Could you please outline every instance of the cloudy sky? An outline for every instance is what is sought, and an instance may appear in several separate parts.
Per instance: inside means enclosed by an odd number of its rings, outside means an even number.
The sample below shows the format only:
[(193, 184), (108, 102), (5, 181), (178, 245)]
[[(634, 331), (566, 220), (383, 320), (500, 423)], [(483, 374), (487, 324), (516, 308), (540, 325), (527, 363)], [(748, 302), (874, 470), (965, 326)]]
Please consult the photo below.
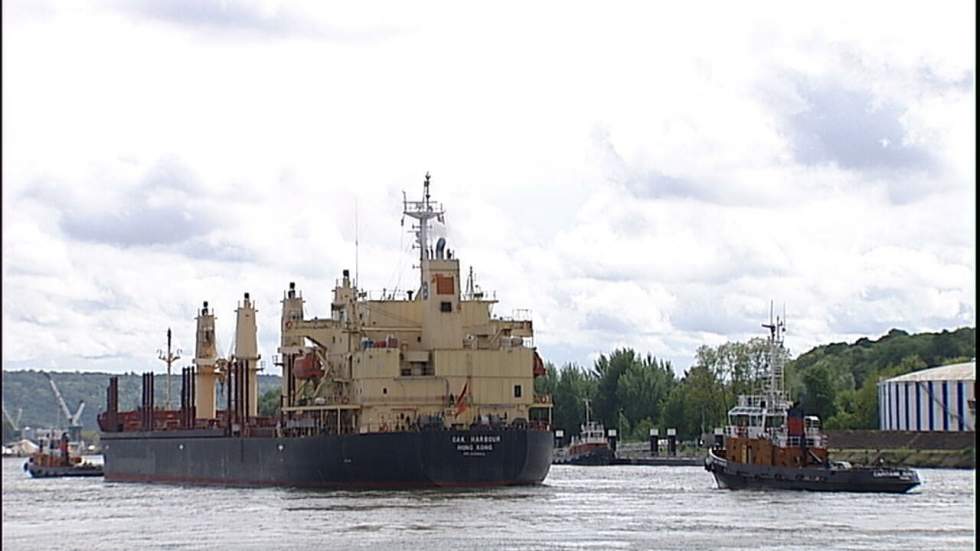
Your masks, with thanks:
[(411, 238), (400, 224), (402, 190), (418, 196), (424, 174), (431, 170), (433, 195), (447, 206), (445, 238), (484, 289), (497, 291), (499, 315), (530, 308), (543, 358), (589, 365), (597, 353), (627, 345), (688, 367), (698, 346), (758, 336), (771, 299), (787, 306), (790, 351), (796, 355), (820, 343), (880, 336), (892, 328), (929, 332), (975, 324), (976, 40), (974, 2), (766, 4), (698, 3), (498, 3), (464, 7), (456, 3), (342, 3), (227, 2), (214, 0), (57, 2), (3, 1), (2, 368), (129, 371), (163, 368), (156, 355), (169, 325), (187, 357), (193, 349), (195, 307), (208, 299), (218, 313), (219, 344), (230, 346), (236, 302), (246, 290), (257, 300), (264, 358), (275, 354), (281, 294), (291, 280), (303, 291), (310, 315), (328, 316), (331, 288), (343, 267), (354, 269), (356, 233), (362, 289), (413, 288)]

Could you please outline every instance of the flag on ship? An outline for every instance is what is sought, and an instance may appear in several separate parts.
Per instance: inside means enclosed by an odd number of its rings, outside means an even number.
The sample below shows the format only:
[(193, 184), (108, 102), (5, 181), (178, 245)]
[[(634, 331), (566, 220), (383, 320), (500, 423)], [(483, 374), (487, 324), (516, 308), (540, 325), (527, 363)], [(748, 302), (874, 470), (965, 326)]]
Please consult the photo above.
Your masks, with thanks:
[(464, 412), (467, 408), (466, 399), (465, 401), (468, 390), (468, 381), (464, 386), (456, 401), (457, 406), (456, 407), (455, 415), (457, 416)]

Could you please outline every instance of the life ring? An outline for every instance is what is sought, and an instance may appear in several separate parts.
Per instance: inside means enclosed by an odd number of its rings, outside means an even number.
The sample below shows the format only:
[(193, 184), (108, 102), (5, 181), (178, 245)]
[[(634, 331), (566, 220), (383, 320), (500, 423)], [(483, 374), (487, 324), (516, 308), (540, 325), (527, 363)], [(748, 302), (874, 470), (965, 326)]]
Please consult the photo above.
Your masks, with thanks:
[(292, 327), (292, 321), (287, 321), (285, 325), (286, 329), (291, 329)]

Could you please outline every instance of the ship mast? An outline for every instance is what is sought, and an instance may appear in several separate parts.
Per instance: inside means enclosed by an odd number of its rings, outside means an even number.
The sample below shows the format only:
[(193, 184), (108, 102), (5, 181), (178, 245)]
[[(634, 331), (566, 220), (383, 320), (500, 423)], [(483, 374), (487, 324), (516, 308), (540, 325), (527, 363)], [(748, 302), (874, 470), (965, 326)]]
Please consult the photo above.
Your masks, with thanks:
[(783, 335), (785, 331), (785, 317), (774, 316), (772, 301), (770, 307), (770, 320), (768, 324), (762, 324), (763, 327), (769, 329), (768, 348), (769, 379), (766, 388), (766, 404), (770, 410), (784, 409), (786, 399), (784, 377), (784, 369), (782, 349), (783, 345)]
[(162, 350), (158, 350), (158, 358), (166, 363), (167, 367), (166, 394), (166, 409), (170, 411), (171, 405), (171, 375), (172, 363), (180, 358), (181, 349), (178, 349), (174, 354), (171, 349), (172, 343), (172, 333), (170, 328), (167, 329), (167, 350), (165, 355)]
[(432, 256), (429, 245), (429, 221), (435, 219), (444, 223), (444, 211), (440, 203), (431, 201), (430, 191), (429, 191), (431, 175), (427, 172), (425, 176), (423, 200), (419, 201), (408, 201), (407, 197), (403, 199), (404, 204), (403, 215), (416, 219), (419, 223), (413, 226), (416, 238), (416, 245), (420, 250), (420, 265)]

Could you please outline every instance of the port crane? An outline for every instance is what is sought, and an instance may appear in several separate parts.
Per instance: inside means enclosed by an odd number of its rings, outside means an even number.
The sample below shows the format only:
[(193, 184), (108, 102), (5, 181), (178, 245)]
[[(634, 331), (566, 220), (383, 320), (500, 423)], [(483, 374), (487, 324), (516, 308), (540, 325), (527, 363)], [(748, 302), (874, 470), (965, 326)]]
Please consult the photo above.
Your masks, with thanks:
[(85, 406), (85, 401), (81, 400), (77, 410), (72, 414), (51, 375), (47, 372), (42, 372), (47, 378), (54, 394), (68, 423), (69, 439), (74, 442), (81, 442), (81, 415)]
[(19, 424), (22, 416), (23, 411), (22, 408), (18, 408), (16, 418), (12, 417), (4, 405), (0, 404), (0, 407), (2, 407), (3, 414), (9, 424), (11, 425), (12, 429), (13, 437), (16, 438), (19, 436), (20, 430)]

